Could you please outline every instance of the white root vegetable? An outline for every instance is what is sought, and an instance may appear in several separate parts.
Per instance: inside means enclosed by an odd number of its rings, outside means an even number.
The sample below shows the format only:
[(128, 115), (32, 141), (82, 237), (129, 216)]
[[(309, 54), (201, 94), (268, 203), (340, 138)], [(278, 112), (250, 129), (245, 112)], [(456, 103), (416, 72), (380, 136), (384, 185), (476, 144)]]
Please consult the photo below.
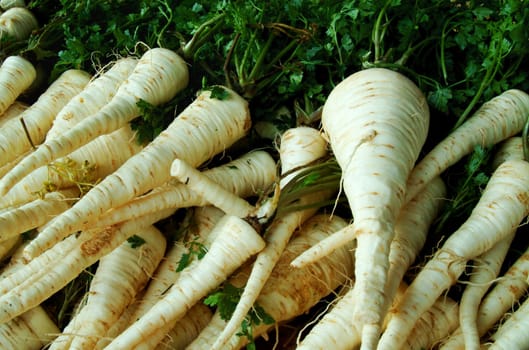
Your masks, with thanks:
[[(72, 69), (64, 72), (40, 95), (38, 99), (19, 116), (23, 121), (27, 129), (28, 134), (27, 136), (23, 126), (20, 120), (13, 120), (5, 124), (0, 133), (0, 165), (3, 165), (14, 159), (19, 155), (31, 149), (32, 145), (36, 145), (43, 141), (53, 122), (53, 118), (68, 101), (82, 90), (89, 81), (90, 76), (87, 72), (80, 70)], [(17, 164), (13, 170), (27, 158), (27, 157)], [(2, 181), (8, 176), (9, 172), (0, 181)], [(3, 193), (7, 193), (7, 187)]]
[[(306, 312), (320, 300), (331, 293), (339, 287), (348, 283), (353, 273), (353, 255), (350, 251), (355, 242), (342, 247), (320, 261), (301, 269), (292, 269), (289, 264), (295, 256), (328, 235), (332, 234), (336, 230), (347, 225), (346, 221), (338, 216), (330, 216), (323, 214), (319, 214), (312, 217), (299, 227), (296, 234), (288, 244), (282, 253), (255, 302), (278, 323), (289, 320)], [(187, 350), (204, 349), (210, 349), (213, 341), (226, 323), (217, 312), (211, 322), (195, 340), (188, 346)], [(222, 346), (222, 350), (239, 349), (249, 342), (248, 338), (234, 334)], [(232, 277), (229, 282), (237, 287), (242, 287), (253, 269), (249, 265)], [(251, 334), (255, 338), (264, 334), (275, 325), (262, 323), (258, 325), (251, 325)]]
[[(309, 218), (314, 215), (318, 208), (314, 207), (309, 209), (301, 210), (276, 217), (264, 235), (267, 245), (257, 256), (249, 276), (247, 283), (231, 318), (217, 338), (211, 349), (219, 349), (236, 333), (245, 317), (251, 309), (295, 230)], [(286, 130), (281, 137), (279, 152), (282, 177), (279, 185), (282, 190), (299, 172), (299, 168), (307, 165), (327, 155), (327, 143), (318, 130), (308, 127), (297, 127)], [(325, 194), (317, 193), (298, 199), (301, 205), (317, 201), (331, 196), (331, 191)]]
[(182, 160), (177, 158), (172, 163), (170, 171), (171, 175), (183, 183), (199, 196), (211, 204), (221, 209), (227, 214), (244, 218), (254, 212), (254, 206), (247, 202), (247, 201), (226, 189), (221, 185), (212, 180), (197, 169), (192, 166), (188, 163)]
[[(520, 299), (526, 292), (529, 287), (529, 281), (527, 277), (529, 274), (529, 250), (526, 250), (507, 270), (496, 282), (490, 291), (484, 297), (479, 307), (477, 319), (477, 326), (480, 338), (482, 337), (494, 327), (494, 325), (508, 313), (512, 311)], [(452, 350), (464, 348), (464, 338), (460, 328), (454, 331), (443, 343), (441, 349), (444, 350)]]
[(161, 342), (163, 337), (158, 335), (157, 328), (172, 328), (175, 323), (183, 317), (192, 306), (216, 287), (253, 255), (264, 248), (265, 243), (252, 226), (240, 218), (226, 215), (218, 223), (211, 234), (215, 239), (205, 256), (194, 265), (183, 270), (175, 283), (167, 292), (162, 299), (145, 314), (110, 343), (106, 350), (119, 349), (135, 349), (149, 345), (154, 347)]
[[(258, 196), (274, 183), (276, 177), (275, 162), (269, 153), (262, 151), (252, 151), (227, 163), (204, 171), (203, 174), (220, 186), (237, 196), (243, 198), (254, 196)], [(200, 207), (210, 204), (187, 186), (179, 182), (170, 181), (166, 184), (156, 188), (147, 194), (136, 198), (120, 206), (113, 208), (99, 217), (96, 226), (108, 225), (167, 208), (182, 208), (195, 206)]]
[(36, 70), (32, 63), (21, 56), (9, 56), (4, 60), (0, 66), (0, 85), (2, 88), (2, 94), (0, 98), (0, 114), (4, 114), (8, 109), (25, 90), (30, 87), (36, 78)]
[(63, 334), (56, 338), (49, 348), (50, 350), (67, 349), (94, 349), (97, 341), (103, 337), (124, 311), (127, 306), (131, 304), (138, 293), (147, 283), (164, 255), (166, 246), (166, 240), (163, 234), (152, 225), (138, 232), (135, 236), (143, 239), (144, 243), (137, 247), (128, 242), (123, 243), (107, 255), (101, 258), (96, 271), (91, 281), (88, 295), (79, 312), (74, 316), (63, 330)]
[[(0, 116), (0, 127), (1, 127), (9, 121), (19, 117), (20, 114), (26, 110), (29, 106), (28, 104), (18, 101), (14, 101)], [(1, 175), (5, 174), (2, 171)]]
[(23, 40), (29, 38), (33, 30), (38, 29), (38, 22), (36, 17), (30, 10), (25, 7), (12, 7), (0, 14), (0, 40), (5, 40), (11, 38), (18, 40)]
[(233, 92), (226, 89), (228, 97), (222, 100), (211, 97), (209, 91), (202, 92), (174, 121), (140, 152), (126, 161), (122, 166), (95, 186), (70, 209), (55, 218), (51, 224), (34, 240), (26, 248), (26, 257), (30, 258), (51, 246), (56, 242), (86, 224), (96, 222), (100, 215), (110, 209), (126, 203), (132, 199), (170, 180), (170, 171), (171, 161), (178, 157), (189, 162), (195, 167), (224, 150), (247, 133), (251, 123), (247, 101)]
[(22, 237), (20, 236), (16, 236), (0, 242), (0, 262), (2, 262), (11, 256), (11, 255), (18, 247), (21, 243), (22, 241)]
[(7, 275), (1, 275), (0, 284), (0, 323), (7, 321), (38, 305), (55, 293), (76, 277), (85, 269), (115, 249), (130, 237), (156, 222), (173, 214), (175, 210), (166, 210), (97, 230), (81, 232), (78, 238), (73, 235), (58, 243), (52, 248), (27, 263), (14, 273)]
[(479, 306), (483, 297), (491, 285), (497, 277), (513, 240), (515, 233), (515, 232), (504, 238), (493, 246), (490, 250), (482, 254), (474, 260), (471, 275), (459, 302), (459, 322), (462, 333), (464, 337), (465, 349), (471, 350), (472, 349), (479, 350), (481, 346), (479, 330), (477, 324)]
[(26, 7), (26, 3), (25, 0), (0, 0), (0, 8), (5, 11), (6, 10), (13, 7)]
[(464, 123), (433, 148), (414, 168), (408, 180), (406, 196), (408, 200), (414, 197), (429, 180), (443, 172), (473, 150), (475, 146), (489, 147), (520, 132), (526, 122), (529, 111), (529, 95), (521, 90), (512, 89), (504, 92), (485, 103)]
[(4, 194), (17, 182), (31, 171), (56, 159), (65, 156), (99, 136), (110, 133), (123, 127), (130, 121), (140, 115), (140, 109), (137, 104), (141, 100), (156, 106), (167, 102), (171, 99), (180, 91), (186, 87), (189, 79), (187, 66), (181, 57), (171, 50), (162, 48), (153, 48), (143, 54), (128, 77), (119, 87), (112, 99), (94, 114), (83, 119), (66, 132), (51, 139), (47, 140), (32, 153), (24, 159), (9, 173), (0, 180), (0, 193)]
[[(461, 327), (455, 331), (443, 346), (444, 350), (453, 349), (464, 342), (466, 348), (478, 348), (481, 337), (507, 312), (527, 288), (527, 282), (524, 273), (524, 254), (517, 261), (496, 284), (481, 303), (477, 303), (488, 289), (489, 284), (481, 285), (481, 295), (474, 295), (468, 296), (469, 303), (465, 301), (465, 293), (462, 298), (460, 309), (464, 311), (468, 304), (472, 304), (472, 313), (468, 312), (472, 317), (468, 322), (464, 322), (461, 314)], [(511, 159), (524, 160), (522, 137), (516, 136), (508, 139), (501, 143), (493, 158), (492, 167), (494, 169), (504, 162)], [(496, 256), (487, 258), (486, 261), (493, 269), (485, 269), (482, 273), (486, 283), (492, 281), (496, 276), (514, 237), (514, 232), (512, 237), (507, 237), (498, 243), (488, 254), (492, 254), (496, 251)], [(465, 288), (471, 288), (479, 293), (480, 286), (469, 286)], [(471, 275), (471, 282), (474, 282), (475, 275)], [(465, 323), (470, 324), (465, 327)]]
[(0, 241), (4, 241), (27, 231), (41, 226), (48, 222), (52, 217), (61, 213), (70, 207), (74, 201), (78, 199), (79, 191), (75, 188), (58, 192), (51, 192), (47, 194), (41, 199), (37, 199), (15, 208), (11, 210), (4, 211), (0, 213)]
[[(129, 305), (119, 321), (115, 323), (103, 339), (96, 344), (98, 349), (106, 347), (109, 343), (135, 321), (145, 314), (149, 309), (157, 303), (175, 282), (180, 274), (178, 268), (181, 262), (186, 260), (191, 263), (196, 263), (190, 251), (195, 248), (188, 246), (190, 242), (201, 245), (206, 251), (209, 247), (208, 235), (220, 218), (226, 214), (214, 206), (197, 207), (192, 212), (192, 217), (188, 223), (184, 238), (185, 242), (177, 241), (170, 246), (166, 254), (154, 273), (147, 287), (133, 304)], [(158, 328), (158, 332), (165, 338), (160, 342), (162, 348), (170, 346), (177, 348), (183, 348), (192, 341), (203, 327), (207, 324), (213, 313), (204, 304), (196, 303), (174, 327), (169, 330), (165, 328)], [(185, 259), (186, 253), (189, 258)]]
[(112, 63), (108, 70), (104, 70), (98, 75), (94, 76), (81, 92), (72, 98), (60, 111), (53, 120), (53, 123), (46, 136), (47, 140), (55, 138), (64, 133), (65, 133), (77, 123), (85, 118), (94, 114), (112, 99), (116, 93), (119, 87), (131, 73), (138, 62), (138, 58), (130, 56), (118, 59)]
[(529, 334), (527, 330), (529, 326), (529, 301), (525, 300), (516, 310), (516, 311), (509, 316), (505, 322), (501, 323), (497, 330), (491, 336), (491, 344), (487, 348), (491, 350), (525, 349), (529, 347)]
[[(39, 350), (47, 346), (60, 332), (58, 327), (41, 306), (37, 306), (4, 323), (0, 323), (0, 349), (16, 349)], [(13, 259), (2, 269), (2, 275), (8, 275), (14, 273), (24, 265), (15, 259)]]
[(524, 159), (522, 136), (513, 136), (500, 143), (495, 153), (491, 166), (494, 169), (498, 167), (501, 163), (509, 159)]
[(75, 186), (84, 192), (88, 190), (100, 180), (113, 172), (135, 154), (137, 154), (144, 147), (135, 141), (135, 132), (128, 125), (107, 135), (102, 136), (90, 142), (67, 156), (40, 168), (36, 169), (19, 182), (4, 196), (0, 200), (0, 208), (14, 206), (32, 201), (40, 197), (47, 192), (59, 190)]
[[(388, 280), (386, 284), (386, 302), (385, 310), (394, 303), (405, 273), (414, 261), (425, 243), (430, 225), (440, 211), (446, 191), (443, 181), (438, 176), (429, 184), (412, 200), (402, 209), (395, 226), (395, 237), (391, 245), (389, 258), (390, 266), (388, 273)], [(351, 330), (351, 325), (353, 306), (356, 302), (353, 290), (351, 288), (311, 330), (305, 337), (298, 347), (299, 350), (324, 349), (332, 345), (332, 349), (350, 349), (360, 345), (360, 338), (358, 333)]]
[[(354, 326), (361, 329), (363, 349), (375, 349), (379, 336), (381, 323), (384, 317), (385, 287), (389, 265), (388, 259), (390, 245), (394, 235), (394, 224), (405, 199), (406, 181), (426, 139), (429, 125), (429, 111), (426, 99), (417, 86), (402, 74), (383, 68), (373, 68), (356, 72), (337, 85), (331, 92), (322, 110), (322, 125), (343, 174), (343, 188), (355, 222), (312, 248), (307, 254), (314, 258), (320, 258), (346, 242), (356, 238), (357, 242), (356, 256), (355, 273), (356, 279), (354, 287), (358, 300), (354, 307), (353, 320)], [(301, 266), (309, 262), (300, 258), (292, 265)]]
[(427, 263), (415, 278), (407, 290), (401, 302), (391, 310), (392, 316), (385, 331), (380, 339), (379, 349), (393, 349), (402, 345), (418, 317), (432, 305), (436, 298), (457, 281), (459, 277), (464, 270), (468, 261), (475, 258), (489, 249), (502, 239), (515, 231), (522, 220), (529, 212), (529, 163), (519, 160), (510, 160), (501, 164), (492, 175), (479, 201), (466, 221), (456, 232), (452, 233), (443, 245)]
[(0, 324), (0, 349), (6, 349), (40, 350), (44, 348), (61, 332), (57, 326), (42, 307), (38, 306), (5, 323)]
[[(511, 245), (515, 232), (504, 238), (488, 251), (484, 253), (474, 261), (473, 269), (460, 301), (459, 314), (459, 326), (441, 348), (445, 350), (456, 348), (460, 346), (466, 349), (480, 349), (481, 345), (480, 338), (484, 333), (482, 318), (483, 315), (479, 313), (480, 305), (483, 297), (489, 290), (491, 286), (497, 277), (506, 255)], [(523, 159), (523, 153), (521, 137), (511, 137), (503, 142), (502, 142), (495, 154), (492, 163), (492, 168), (495, 169), (502, 163), (510, 159)]]
[(458, 327), (459, 321), (458, 315), (459, 311), (458, 303), (447, 296), (440, 296), (430, 308), (422, 314), (415, 324), (407, 339), (401, 349), (404, 350), (414, 350), (433, 349), (455, 329)]
[[(137, 301), (134, 312), (132, 314), (132, 319), (138, 319), (160, 300), (167, 291), (175, 282), (180, 274), (177, 270), (179, 263), (183, 256), (189, 252), (184, 242), (176, 241), (169, 248), (162, 261), (154, 273), (150, 282), (140, 300)], [(196, 208), (193, 213), (193, 220), (186, 232), (186, 237), (191, 240), (197, 239), (207, 250), (206, 239), (213, 228), (224, 214), (220, 209), (210, 206)]]
[(166, 335), (164, 339), (154, 349), (159, 350), (184, 349), (189, 346), (192, 342), (208, 324), (212, 320), (213, 314), (209, 307), (198, 301), (186, 314)]

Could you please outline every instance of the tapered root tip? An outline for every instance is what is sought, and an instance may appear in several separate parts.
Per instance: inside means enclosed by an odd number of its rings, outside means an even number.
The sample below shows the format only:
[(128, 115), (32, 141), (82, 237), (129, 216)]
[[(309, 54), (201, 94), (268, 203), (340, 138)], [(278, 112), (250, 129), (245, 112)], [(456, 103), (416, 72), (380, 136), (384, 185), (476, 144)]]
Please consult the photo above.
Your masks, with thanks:
[(347, 226), (334, 233), (330, 236), (324, 239), (301, 254), (292, 261), (290, 265), (296, 268), (302, 268), (321, 259), (326, 257), (336, 250), (341, 248), (351, 242), (355, 239), (355, 232), (352, 224)]
[(362, 326), (361, 341), (361, 345), (360, 350), (376, 350), (380, 336), (380, 327), (375, 324), (366, 324)]

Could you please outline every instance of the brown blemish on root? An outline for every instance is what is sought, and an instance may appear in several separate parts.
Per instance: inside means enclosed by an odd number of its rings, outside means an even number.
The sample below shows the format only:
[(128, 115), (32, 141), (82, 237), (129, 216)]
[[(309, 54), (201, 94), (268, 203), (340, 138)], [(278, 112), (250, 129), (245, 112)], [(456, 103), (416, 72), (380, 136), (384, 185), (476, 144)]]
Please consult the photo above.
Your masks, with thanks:
[(117, 229), (114, 225), (108, 226), (103, 229), (97, 236), (81, 244), (81, 251), (84, 255), (91, 256), (95, 255), (111, 242), (114, 235)]

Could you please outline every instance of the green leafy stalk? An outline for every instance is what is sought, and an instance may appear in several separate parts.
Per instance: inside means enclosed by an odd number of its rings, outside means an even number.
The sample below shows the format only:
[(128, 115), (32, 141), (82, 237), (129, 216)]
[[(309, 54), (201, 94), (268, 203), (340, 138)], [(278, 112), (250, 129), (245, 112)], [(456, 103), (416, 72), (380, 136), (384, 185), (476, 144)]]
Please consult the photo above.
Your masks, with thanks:
[(183, 254), (178, 262), (177, 269), (176, 267), (176, 272), (180, 272), (188, 266), (194, 258), (199, 260), (203, 258), (207, 252), (207, 248), (202, 242), (198, 241), (200, 239), (199, 236), (195, 236), (193, 239), (185, 242), (185, 245), (188, 251), (187, 253)]
[(134, 250), (135, 249), (141, 246), (146, 243), (145, 239), (137, 235), (133, 235), (127, 239), (127, 241), (131, 246)]
[(468, 214), (471, 209), (480, 198), (482, 189), (485, 187), (490, 177), (487, 171), (487, 167), (490, 156), (490, 149), (486, 149), (478, 145), (464, 163), (464, 174), (457, 177), (457, 183), (453, 191), (452, 199), (445, 205), (443, 212), (437, 220), (435, 226), (435, 232), (438, 233), (444, 230), (446, 225), (450, 221), (455, 222), (456, 218), (463, 217)]
[(523, 155), (525, 160), (528, 161), (529, 161), (529, 138), (528, 140), (529, 134), (529, 117), (528, 119), (524, 126), (522, 133), (522, 139)]
[[(307, 195), (322, 192), (338, 192), (342, 174), (341, 169), (334, 158), (328, 158), (310, 164), (301, 168), (294, 169), (291, 171), (299, 171), (283, 188), (280, 193), (276, 214), (283, 214), (294, 211), (316, 207), (322, 207), (336, 202), (336, 200), (320, 200), (310, 203), (299, 205), (299, 199)], [(291, 173), (290, 172), (283, 175), (285, 176)]]
[[(217, 290), (204, 299), (205, 304), (212, 307), (216, 307), (222, 319), (228, 321), (232, 316), (239, 301), (244, 289), (236, 287), (230, 283), (226, 283)], [(247, 338), (249, 342), (247, 346), (247, 350), (256, 350), (253, 334), (253, 327), (263, 324), (272, 324), (276, 322), (257, 302), (252, 308), (241, 324), (241, 330), (236, 334), (239, 336), (243, 336)]]
[(224, 19), (226, 13), (221, 13), (217, 15), (201, 24), (196, 30), (190, 40), (183, 44), (182, 48), (180, 49), (182, 54), (184, 58), (189, 59), (196, 59), (195, 55), (197, 50), (203, 46), (224, 24), (222, 20)]

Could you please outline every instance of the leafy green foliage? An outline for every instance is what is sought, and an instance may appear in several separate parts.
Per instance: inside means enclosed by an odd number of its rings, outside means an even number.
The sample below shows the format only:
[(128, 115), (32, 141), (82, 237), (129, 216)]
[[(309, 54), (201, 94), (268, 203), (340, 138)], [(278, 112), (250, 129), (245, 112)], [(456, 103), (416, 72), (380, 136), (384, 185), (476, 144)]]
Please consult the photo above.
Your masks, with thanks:
[(456, 181), (450, 188), (452, 193), (451, 198), (445, 205), (442, 213), (437, 220), (434, 231), (438, 233), (447, 230), (452, 230), (467, 217), (470, 212), (477, 202), (490, 177), (488, 165), (491, 153), (491, 149), (486, 149), (477, 145), (472, 153), (458, 166), (462, 169), (461, 173), (453, 173), (447, 180), (450, 185), (451, 181)]
[(137, 235), (133, 235), (127, 239), (127, 241), (131, 246), (134, 250), (135, 249), (141, 246), (146, 243), (145, 239)]
[[(204, 299), (204, 303), (209, 306), (216, 307), (222, 319), (227, 320), (231, 318), (233, 313), (242, 294), (244, 288), (239, 288), (229, 283), (225, 283), (221, 288), (214, 292)], [(256, 349), (253, 336), (253, 327), (261, 324), (272, 324), (276, 321), (268, 314), (267, 314), (263, 307), (256, 303), (241, 324), (241, 330), (236, 334), (239, 336), (244, 336), (250, 341), (246, 348), (249, 350), (254, 350)]]
[(275, 323), (275, 321), (260, 305), (256, 304), (252, 309), (245, 319), (241, 322), (241, 328), (240, 332), (237, 332), (236, 335), (246, 337), (249, 341), (246, 347), (247, 350), (256, 350), (256, 346), (254, 341), (253, 330), (253, 326), (257, 326), (261, 324), (265, 324), (269, 325)]
[(207, 89), (208, 90), (211, 92), (210, 97), (210, 98), (215, 99), (221, 100), (225, 100), (229, 98), (229, 93), (226, 89), (221, 86), (216, 86), (218, 85), (214, 86), (213, 86)]
[[(472, 2), (442, 0), (405, 2), (400, 0), (334, 1), (322, 6), (320, 2), (312, 0), (280, 1), (242, 1), (236, 0), (200, 1), (196, 0), (68, 1), (34, 0), (29, 6), (38, 13), (44, 26), (29, 39), (25, 54), (50, 60), (54, 66), (52, 78), (69, 67), (93, 70), (120, 55), (139, 54), (148, 47), (163, 46), (179, 52), (190, 64), (192, 79), (187, 97), (201, 88), (205, 79), (209, 85), (226, 85), (252, 101), (250, 106), (255, 125), (281, 132), (300, 123), (300, 114), (309, 115), (319, 108), (334, 85), (352, 72), (371, 66), (380, 66), (400, 70), (417, 82), (428, 98), (434, 116), (447, 119), (442, 124), (447, 131), (461, 124), (476, 107), (507, 88), (529, 89), (528, 72), (520, 68), (527, 64), (529, 9), (519, 0)], [(182, 104), (173, 100), (161, 114), (146, 113), (136, 124), (141, 141), (151, 139), (172, 120)], [(286, 107), (290, 113), (275, 113)]]
[[(529, 8), (525, 0), (480, 1), (444, 0), (356, 0), (323, 2), (314, 0), (272, 1), (212, 0), (80, 0), (33, 0), (27, 5), (36, 15), (41, 25), (26, 41), (3, 42), (1, 57), (18, 53), (32, 60), (37, 66), (54, 68), (46, 76), (50, 81), (69, 68), (83, 69), (91, 73), (120, 56), (139, 55), (149, 47), (161, 46), (175, 50), (190, 64), (190, 86), (166, 105), (154, 107), (140, 100), (141, 117), (133, 121), (140, 142), (148, 142), (161, 132), (194, 97), (196, 92), (206, 86), (229, 86), (249, 100), (254, 128), (243, 145), (273, 147), (270, 143), (283, 131), (298, 124), (319, 127), (318, 114), (328, 94), (337, 83), (353, 72), (370, 67), (384, 67), (400, 71), (415, 81), (427, 97), (430, 107), (432, 126), (427, 144), (434, 144), (466, 120), (477, 107), (506, 89), (513, 88), (529, 91), (528, 53), (529, 49)], [(465, 218), (477, 200), (488, 179), (489, 150), (476, 149), (474, 153), (443, 174), (449, 188), (447, 205), (437, 221), (434, 231), (448, 232)], [(305, 194), (339, 188), (340, 170), (332, 159), (310, 166), (281, 191), (277, 213), (303, 209), (296, 201)], [(222, 293), (207, 299), (227, 316), (238, 299), (238, 290), (225, 286)], [(191, 242), (189, 253), (181, 262), (181, 268), (205, 253), (204, 247)], [(242, 326), (240, 333), (252, 338), (250, 324), (266, 319), (256, 306), (257, 319), (248, 318)], [(223, 99), (223, 91), (215, 91), (213, 97)], [(529, 154), (527, 136), (524, 132), (525, 152)], [(318, 206), (336, 203), (313, 203)], [(174, 225), (169, 218), (165, 223)]]
[(43, 303), (42, 306), (47, 310), (49, 315), (53, 318), (59, 328), (62, 329), (68, 324), (76, 309), (84, 300), (90, 287), (91, 282), (98, 265), (96, 262), (85, 270), (58, 292), (56, 293)]
[(185, 242), (185, 245), (188, 251), (188, 252), (182, 255), (179, 261), (176, 270), (178, 273), (188, 266), (194, 258), (199, 259), (199, 260), (203, 258), (207, 252), (206, 246), (202, 243), (198, 241), (199, 237), (195, 236), (193, 239)]
[[(329, 200), (315, 202), (303, 205), (299, 205), (299, 199), (307, 194), (320, 192), (337, 191), (340, 186), (342, 172), (334, 157), (322, 159), (299, 169), (292, 169), (299, 171), (283, 188), (280, 193), (277, 209), (277, 214), (282, 214), (298, 210), (302, 210), (311, 207), (322, 207), (333, 204), (337, 201), (333, 198)], [(346, 198), (340, 197), (339, 202)], [(290, 173), (286, 173), (285, 176)]]

